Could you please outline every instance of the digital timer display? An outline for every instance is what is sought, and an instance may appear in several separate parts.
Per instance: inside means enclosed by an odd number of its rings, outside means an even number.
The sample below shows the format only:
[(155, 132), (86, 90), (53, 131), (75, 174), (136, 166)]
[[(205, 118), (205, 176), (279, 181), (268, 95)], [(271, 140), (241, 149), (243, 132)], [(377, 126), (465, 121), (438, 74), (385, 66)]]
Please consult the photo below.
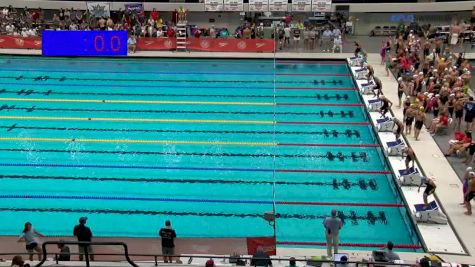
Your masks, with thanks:
[(127, 31), (60, 31), (44, 30), (42, 36), (42, 55), (45, 56), (127, 56), (127, 40), (128, 38)]

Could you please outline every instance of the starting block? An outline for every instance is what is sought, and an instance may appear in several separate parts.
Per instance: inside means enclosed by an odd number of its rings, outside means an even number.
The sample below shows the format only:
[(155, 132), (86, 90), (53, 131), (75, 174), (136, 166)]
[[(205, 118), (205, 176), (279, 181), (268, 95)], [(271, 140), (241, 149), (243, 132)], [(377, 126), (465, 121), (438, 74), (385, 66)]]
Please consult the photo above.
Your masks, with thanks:
[(408, 173), (407, 174), (405, 169), (397, 171), (399, 172), (399, 176), (398, 181), (401, 186), (418, 186), (421, 184), (423, 177), (419, 172), (417, 168), (410, 168)]
[(362, 94), (366, 94), (365, 95), (369, 94), (373, 94), (373, 93), (372, 89), (377, 85), (373, 82), (375, 81), (373, 81), (372, 80), (367, 83), (365, 83), (361, 84), (361, 90)]
[(431, 201), (433, 202), (430, 202), (428, 207), (424, 208), (424, 204), (418, 204), (414, 205), (415, 209), (415, 211), (413, 214), (414, 218), (417, 222), (426, 223), (443, 224), (447, 224), (448, 222), (447, 216), (440, 211), (435, 201)]
[(367, 67), (361, 67), (363, 68), (357, 69), (355, 71), (355, 75), (357, 80), (362, 80), (368, 78), (366, 77), (369, 71)]
[(358, 56), (359, 57), (353, 57), (349, 58), (349, 65), (352, 67), (361, 66), (363, 62), (363, 59), (362, 58)]
[(378, 98), (374, 99), (372, 99), (368, 100), (368, 107), (370, 112), (372, 112), (379, 111), (382, 106), (381, 100)]
[(377, 126), (376, 125), (378, 132), (392, 132), (394, 127), (394, 120), (393, 122), (392, 118), (386, 117), (385, 118), (379, 119), (376, 120)]
[(404, 143), (401, 139), (396, 140), (398, 141), (388, 142), (387, 141), (388, 151), (388, 155), (391, 156), (402, 156), (404, 148), (406, 147)]

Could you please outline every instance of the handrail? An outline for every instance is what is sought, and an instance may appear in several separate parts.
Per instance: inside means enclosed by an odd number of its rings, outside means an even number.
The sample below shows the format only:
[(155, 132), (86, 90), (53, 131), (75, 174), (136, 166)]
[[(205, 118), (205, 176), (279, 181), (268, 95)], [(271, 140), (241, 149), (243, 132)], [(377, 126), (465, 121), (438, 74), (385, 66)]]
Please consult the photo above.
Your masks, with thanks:
[[(155, 257), (155, 266), (159, 265), (158, 264), (157, 258), (164, 256), (178, 258), (187, 258), (221, 259), (260, 260), (283, 261), (289, 261), (291, 257), (281, 257), (259, 258), (250, 256), (238, 256), (208, 255), (202, 254), (198, 255), (192, 254), (184, 254), (169, 256), (170, 255), (152, 254), (129, 254), (125, 243), (121, 242), (73, 242), (49, 241), (42, 244), (43, 252), (43, 259), (34, 267), (40, 267), (46, 260), (47, 253), (46, 252), (45, 245), (58, 244), (63, 244), (78, 245), (82, 244), (87, 245), (87, 244), (94, 245), (119, 245), (124, 246), (126, 261), (134, 267), (140, 267), (130, 259), (131, 256), (144, 257)], [(407, 263), (400, 263), (384, 262), (370, 261), (366, 262), (362, 261), (345, 261), (345, 262), (330, 260), (319, 260), (303, 257), (305, 258), (295, 258), (292, 260), (303, 262), (327, 263), (336, 264), (340, 263), (345, 264), (355, 264), (356, 266), (363, 265), (379, 265), (392, 266), (411, 267), (415, 264)], [(124, 254), (116, 253), (93, 253), (97, 256), (124, 256)], [(29, 253), (0, 253), (0, 256), (17, 255), (29, 255)], [(70, 255), (78, 255), (81, 253), (70, 253)], [(89, 266), (88, 261), (86, 261), (86, 265)], [(53, 253), (56, 255), (59, 253)]]
[[(35, 267), (39, 267), (43, 265), (47, 258), (47, 251), (46, 246), (49, 245), (67, 244), (70, 245), (77, 245), (90, 246), (88, 245), (103, 246), (107, 245), (114, 246), (122, 246), (124, 249), (124, 254), (116, 254), (119, 255), (124, 255), (126, 260), (131, 266), (136, 267), (140, 267), (132, 261), (129, 256), (127, 243), (121, 242), (85, 242), (79, 241), (81, 242), (75, 241), (47, 241), (42, 244), (42, 250), (43, 256), (41, 260)], [(84, 251), (86, 266), (89, 267), (90, 265), (88, 251), (88, 249), (85, 249)]]

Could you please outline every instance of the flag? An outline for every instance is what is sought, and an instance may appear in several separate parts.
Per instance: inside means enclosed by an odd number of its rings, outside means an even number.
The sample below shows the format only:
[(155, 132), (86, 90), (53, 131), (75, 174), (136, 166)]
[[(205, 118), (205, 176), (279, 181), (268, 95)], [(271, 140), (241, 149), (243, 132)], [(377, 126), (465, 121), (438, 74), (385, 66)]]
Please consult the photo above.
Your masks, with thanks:
[(93, 17), (110, 17), (110, 3), (108, 2), (86, 2), (87, 6), (87, 8), (92, 18)]

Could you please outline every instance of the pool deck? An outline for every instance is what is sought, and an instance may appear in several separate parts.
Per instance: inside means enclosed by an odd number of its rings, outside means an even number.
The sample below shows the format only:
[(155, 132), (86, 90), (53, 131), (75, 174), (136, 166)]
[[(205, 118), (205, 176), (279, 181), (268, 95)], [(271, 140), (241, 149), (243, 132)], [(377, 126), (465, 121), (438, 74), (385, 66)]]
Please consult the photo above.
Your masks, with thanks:
[[(421, 132), (419, 141), (415, 141), (412, 136), (406, 139), (415, 152), (419, 165), (425, 172), (427, 176), (435, 176), (438, 185), (436, 195), (438, 200), (451, 221), (452, 225), (468, 255), (458, 255), (451, 253), (439, 254), (445, 261), (471, 264), (475, 263), (475, 216), (467, 216), (463, 214), (464, 210), (459, 204), (461, 199), (461, 182), (457, 175), (434, 140), (424, 128)], [(310, 53), (279, 53), (275, 54), (257, 53), (237, 53), (181, 52), (139, 51), (131, 57), (168, 57), (247, 58), (296, 58), (342, 59), (352, 56), (352, 53), (334, 54)], [(397, 103), (397, 82), (393, 76), (386, 77), (384, 67), (380, 65), (380, 56), (374, 53), (368, 55), (368, 63), (374, 67), (375, 75), (379, 77), (383, 84), (383, 92), (393, 103)], [(443, 250), (445, 246), (449, 252), (453, 250), (453, 240), (446, 239), (445, 233), (434, 227), (430, 234), (423, 236), (427, 243), (439, 243), (436, 250)], [(324, 255), (325, 251), (320, 249), (278, 247), (277, 253), (281, 256), (301, 256)], [(42, 51), (36, 50), (0, 49), (0, 54), (33, 55), (39, 55)], [(370, 251), (349, 251), (351, 260), (370, 257)], [(421, 257), (423, 253), (399, 253), (404, 260), (412, 262)], [(12, 241), (7, 237), (0, 237), (0, 250), (12, 247), (5, 241)], [(402, 110), (394, 106), (393, 111), (395, 117), (402, 119)], [(414, 202), (420, 196), (413, 192), (416, 197), (407, 198), (408, 202)], [(475, 54), (469, 53), (466, 58), (475, 58)], [(457, 246), (454, 250), (460, 250)]]

